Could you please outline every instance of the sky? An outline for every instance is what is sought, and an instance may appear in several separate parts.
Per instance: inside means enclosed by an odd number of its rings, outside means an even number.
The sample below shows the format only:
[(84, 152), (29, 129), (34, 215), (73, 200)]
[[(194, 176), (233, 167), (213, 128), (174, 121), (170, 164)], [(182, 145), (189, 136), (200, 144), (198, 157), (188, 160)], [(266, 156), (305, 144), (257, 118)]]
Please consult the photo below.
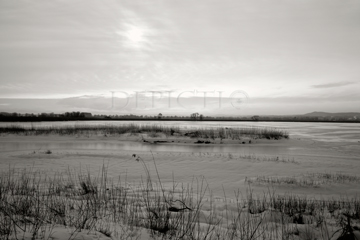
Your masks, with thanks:
[[(208, 114), (292, 114), (316, 111), (339, 112), (360, 112), (360, 0), (272, 0), (101, 0), (0, 0), (0, 111), (17, 111), (21, 112), (44, 111), (52, 112), (72, 110), (115, 113), (153, 113), (161, 111), (165, 114), (178, 114), (196, 111)], [(25, 99), (43, 99), (42, 104), (36, 104)], [(58, 99), (49, 102), (45, 99)], [(98, 104), (100, 100), (107, 103)]]

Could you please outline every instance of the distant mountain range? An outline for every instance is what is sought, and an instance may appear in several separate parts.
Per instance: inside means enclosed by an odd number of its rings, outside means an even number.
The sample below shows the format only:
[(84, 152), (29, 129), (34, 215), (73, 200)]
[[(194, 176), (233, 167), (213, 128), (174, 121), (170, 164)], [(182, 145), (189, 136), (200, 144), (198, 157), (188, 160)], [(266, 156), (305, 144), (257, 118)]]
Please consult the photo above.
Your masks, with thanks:
[(344, 112), (336, 113), (320, 112), (314, 111), (316, 112), (313, 112), (301, 115), (301, 116), (314, 117), (353, 117), (355, 116), (360, 118), (360, 113), (358, 112)]

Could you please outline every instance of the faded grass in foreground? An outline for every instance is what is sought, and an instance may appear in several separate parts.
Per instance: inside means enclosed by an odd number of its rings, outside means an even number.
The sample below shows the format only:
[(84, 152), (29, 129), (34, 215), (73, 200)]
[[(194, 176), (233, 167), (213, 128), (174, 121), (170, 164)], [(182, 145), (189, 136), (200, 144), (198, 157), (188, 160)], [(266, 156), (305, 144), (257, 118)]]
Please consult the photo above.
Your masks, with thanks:
[(65, 135), (84, 135), (88, 136), (95, 135), (111, 136), (125, 134), (137, 134), (146, 133), (156, 138), (161, 133), (167, 136), (184, 136), (193, 138), (216, 139), (227, 139), (238, 140), (244, 137), (259, 138), (274, 139), (289, 138), (288, 132), (284, 130), (273, 128), (262, 128), (258, 127), (244, 128), (227, 128), (223, 127), (215, 128), (204, 128), (182, 129), (176, 126), (145, 125), (137, 124), (125, 124), (123, 125), (96, 125), (92, 126), (88, 125), (64, 126), (53, 126), (25, 127), (18, 125), (13, 125), (2, 127), (0, 127), (0, 134), (11, 134), (34, 135), (46, 135), (50, 134)]
[[(336, 239), (343, 236), (356, 234), (360, 216), (360, 202), (358, 198), (343, 200), (320, 200), (290, 195), (276, 195), (273, 190), (256, 197), (249, 188), (244, 198), (239, 192), (230, 197), (225, 195), (221, 201), (215, 201), (205, 180), (194, 178), (192, 184), (183, 185), (174, 181), (171, 187), (165, 188), (153, 159), (147, 161), (134, 154), (133, 159), (143, 164), (146, 175), (146, 183), (139, 179), (139, 185), (129, 185), (124, 181), (108, 178), (106, 165), (96, 175), (86, 172), (69, 170), (64, 173), (58, 173), (50, 177), (41, 172), (30, 170), (19, 171), (13, 168), (0, 174), (0, 239), (50, 239), (56, 226), (65, 226), (70, 232), (70, 239), (74, 239), (79, 232), (100, 233), (113, 239), (137, 239), (142, 229), (147, 229), (148, 234), (154, 239), (275, 239)], [(158, 179), (151, 179), (147, 164), (154, 164)]]

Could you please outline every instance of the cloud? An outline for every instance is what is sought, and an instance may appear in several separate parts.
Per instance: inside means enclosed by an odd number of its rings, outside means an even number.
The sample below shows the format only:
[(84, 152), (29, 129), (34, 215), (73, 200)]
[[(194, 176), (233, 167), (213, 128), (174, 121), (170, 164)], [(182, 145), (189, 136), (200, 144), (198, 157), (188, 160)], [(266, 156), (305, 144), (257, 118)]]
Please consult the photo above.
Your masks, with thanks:
[[(93, 105), (84, 100), (61, 106), (68, 107), (111, 108), (110, 96), (116, 97), (115, 106), (122, 106), (124, 98), (135, 98), (135, 92), (144, 91), (148, 92), (139, 103), (145, 110), (148, 105), (152, 106), (152, 91), (164, 91), (164, 100), (155, 94), (155, 106), (167, 106), (168, 90), (175, 98), (181, 91), (215, 91), (217, 96), (219, 91), (245, 90), (249, 96), (263, 98), (294, 97), (291, 99), (278, 99), (279, 104), (288, 102), (304, 104), (308, 97), (309, 105), (318, 103), (312, 96), (334, 98), (334, 94), (343, 94), (356, 101), (358, 94), (353, 85), (360, 74), (359, 64), (360, 60), (360, 24), (358, 20), (360, 5), (359, 1), (349, 0), (343, 2), (323, 0), (313, 1), (286, 2), (275, 0), (278, 4), (265, 1), (236, 1), (232, 0), (214, 1), (172, 1), (160, 0), (149, 3), (140, 0), (126, 1), (109, 0), (105, 3), (94, 0), (79, 0), (74, 4), (67, 1), (23, 1), (1, 0), (0, 5), (0, 62), (0, 93), (2, 97), (57, 98), (102, 94), (108, 98), (103, 102), (95, 99)], [(200, 100), (193, 104), (185, 93), (181, 96), (182, 104), (201, 107), (205, 104)], [(219, 106), (215, 97), (213, 106)], [(260, 104), (268, 106), (266, 99)], [(354, 82), (337, 82), (350, 79)]]
[(348, 85), (354, 84), (354, 82), (338, 82), (334, 83), (322, 84), (316, 85), (312, 85), (312, 88), (327, 88), (340, 87)]

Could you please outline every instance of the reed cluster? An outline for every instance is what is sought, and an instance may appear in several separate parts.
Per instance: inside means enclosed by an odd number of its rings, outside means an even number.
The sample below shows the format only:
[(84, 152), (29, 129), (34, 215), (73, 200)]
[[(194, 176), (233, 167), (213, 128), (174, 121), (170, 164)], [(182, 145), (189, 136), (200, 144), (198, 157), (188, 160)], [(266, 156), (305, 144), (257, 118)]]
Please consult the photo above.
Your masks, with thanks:
[(34, 135), (47, 135), (51, 134), (62, 135), (104, 135), (108, 136), (126, 134), (138, 134), (145, 133), (155, 137), (159, 134), (163, 134), (167, 136), (187, 136), (193, 138), (218, 139), (228, 139), (239, 140), (244, 137), (274, 139), (289, 138), (289, 133), (284, 130), (273, 128), (257, 128), (253, 127), (249, 128), (228, 128), (224, 127), (212, 128), (202, 128), (182, 129), (177, 126), (145, 125), (136, 124), (126, 124), (122, 125), (87, 125), (65, 126), (51, 126), (25, 127), (18, 125), (13, 125), (2, 127), (0, 127), (0, 134), (11, 134)]
[(292, 185), (304, 187), (319, 187), (322, 185), (337, 183), (360, 183), (360, 177), (355, 175), (351, 175), (342, 173), (308, 173), (300, 176), (258, 176), (254, 178), (250, 178), (246, 179), (246, 182), (251, 183), (265, 184), (274, 185)]

